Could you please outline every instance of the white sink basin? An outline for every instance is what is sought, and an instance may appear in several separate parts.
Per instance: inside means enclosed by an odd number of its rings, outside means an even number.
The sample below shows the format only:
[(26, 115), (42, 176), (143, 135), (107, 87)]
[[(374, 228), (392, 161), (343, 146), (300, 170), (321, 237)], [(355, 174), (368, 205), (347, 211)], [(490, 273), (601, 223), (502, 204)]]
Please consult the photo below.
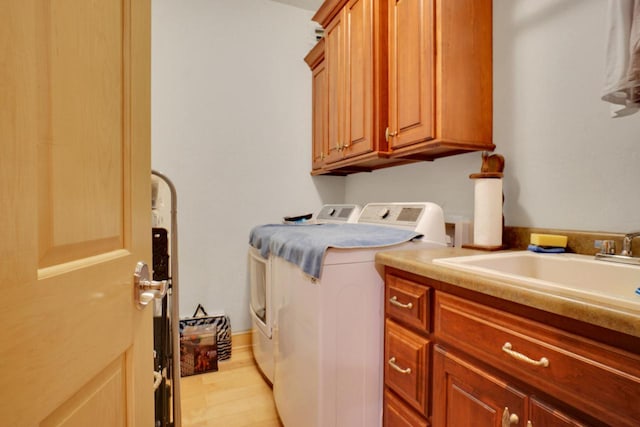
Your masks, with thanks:
[(640, 310), (640, 296), (635, 292), (640, 286), (640, 266), (627, 265), (595, 260), (593, 256), (570, 254), (544, 254), (527, 251), (517, 251), (458, 257), (434, 259), (433, 263), (488, 277), (506, 279), (520, 286), (541, 291), (594, 302), (614, 308), (627, 308), (636, 311)]

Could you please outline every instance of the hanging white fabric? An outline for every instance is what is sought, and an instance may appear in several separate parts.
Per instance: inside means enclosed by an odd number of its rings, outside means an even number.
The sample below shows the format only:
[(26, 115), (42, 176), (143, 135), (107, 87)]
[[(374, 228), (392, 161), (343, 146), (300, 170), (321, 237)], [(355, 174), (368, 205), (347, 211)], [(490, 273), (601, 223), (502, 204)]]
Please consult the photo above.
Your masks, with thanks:
[(606, 49), (605, 82), (602, 96), (603, 100), (612, 104), (612, 117), (619, 117), (627, 116), (640, 110), (640, 0), (609, 0), (608, 5), (606, 29)]

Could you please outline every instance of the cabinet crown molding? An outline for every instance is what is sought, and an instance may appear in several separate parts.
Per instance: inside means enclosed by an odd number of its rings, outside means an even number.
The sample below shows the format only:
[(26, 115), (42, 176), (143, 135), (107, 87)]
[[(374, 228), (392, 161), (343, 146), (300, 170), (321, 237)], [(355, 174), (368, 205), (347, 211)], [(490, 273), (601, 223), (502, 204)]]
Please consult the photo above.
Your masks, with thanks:
[(325, 42), (323, 37), (318, 42), (309, 52), (305, 57), (304, 60), (312, 70), (320, 61), (324, 59), (325, 53), (325, 46), (324, 48)]
[(348, 0), (325, 0), (312, 18), (313, 21), (319, 23), (324, 29), (334, 16), (338, 14), (343, 7), (348, 3)]

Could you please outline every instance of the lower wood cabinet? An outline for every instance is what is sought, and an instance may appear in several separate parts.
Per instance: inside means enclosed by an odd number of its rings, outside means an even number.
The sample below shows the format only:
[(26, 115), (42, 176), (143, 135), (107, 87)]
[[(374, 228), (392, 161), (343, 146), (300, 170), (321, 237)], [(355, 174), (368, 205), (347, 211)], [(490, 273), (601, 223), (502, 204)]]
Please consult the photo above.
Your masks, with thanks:
[(436, 345), (434, 357), (434, 406), (433, 427), (463, 427), (475, 425), (490, 427), (525, 426), (553, 427), (586, 426), (590, 425), (576, 420), (558, 409), (524, 392), (510, 384), (508, 380), (489, 373), (470, 362), (449, 353), (442, 347)]
[[(640, 426), (640, 338), (629, 336), (622, 349), (605, 343), (607, 331), (585, 326), (583, 335), (564, 330), (565, 321), (560, 317), (551, 317), (544, 313), (501, 300), (467, 291), (456, 293), (456, 288), (451, 285), (386, 267), (385, 280), (385, 391), (384, 426), (483, 427), (636, 426)], [(418, 300), (425, 310), (415, 310)]]
[(506, 381), (482, 371), (475, 366), (461, 359), (448, 354), (443, 348), (438, 346), (435, 351), (434, 360), (434, 392), (434, 426), (467, 426), (474, 425), (490, 427), (501, 427), (503, 418), (509, 419), (517, 426), (519, 418), (524, 415), (526, 402), (526, 395), (509, 385)]
[(429, 425), (426, 419), (416, 414), (411, 408), (407, 407), (405, 403), (393, 393), (387, 390), (384, 392), (384, 425), (390, 427), (428, 427)]

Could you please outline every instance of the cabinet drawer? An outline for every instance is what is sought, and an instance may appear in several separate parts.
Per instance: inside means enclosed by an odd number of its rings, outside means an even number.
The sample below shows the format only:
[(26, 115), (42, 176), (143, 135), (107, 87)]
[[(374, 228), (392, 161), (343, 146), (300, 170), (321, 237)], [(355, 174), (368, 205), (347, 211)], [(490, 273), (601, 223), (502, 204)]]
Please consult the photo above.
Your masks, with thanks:
[(422, 330), (426, 332), (430, 332), (430, 296), (431, 288), (393, 275), (386, 275), (385, 300), (385, 311), (387, 316), (398, 320), (408, 325)]
[(384, 427), (428, 427), (429, 425), (427, 421), (410, 408), (400, 399), (387, 389), (385, 389), (384, 398), (383, 423)]
[(617, 426), (636, 425), (640, 415), (640, 407), (637, 403), (640, 395), (640, 357), (568, 333), (527, 319), (473, 303), (447, 294), (437, 293), (435, 300), (435, 336), (444, 343), (460, 349), (482, 361), (561, 400), (574, 407)]
[(429, 390), (429, 365), (430, 341), (425, 338), (406, 329), (390, 320), (386, 320), (385, 331), (385, 368), (384, 372), (385, 384), (399, 395), (408, 403), (422, 414), (427, 416), (427, 406)]

